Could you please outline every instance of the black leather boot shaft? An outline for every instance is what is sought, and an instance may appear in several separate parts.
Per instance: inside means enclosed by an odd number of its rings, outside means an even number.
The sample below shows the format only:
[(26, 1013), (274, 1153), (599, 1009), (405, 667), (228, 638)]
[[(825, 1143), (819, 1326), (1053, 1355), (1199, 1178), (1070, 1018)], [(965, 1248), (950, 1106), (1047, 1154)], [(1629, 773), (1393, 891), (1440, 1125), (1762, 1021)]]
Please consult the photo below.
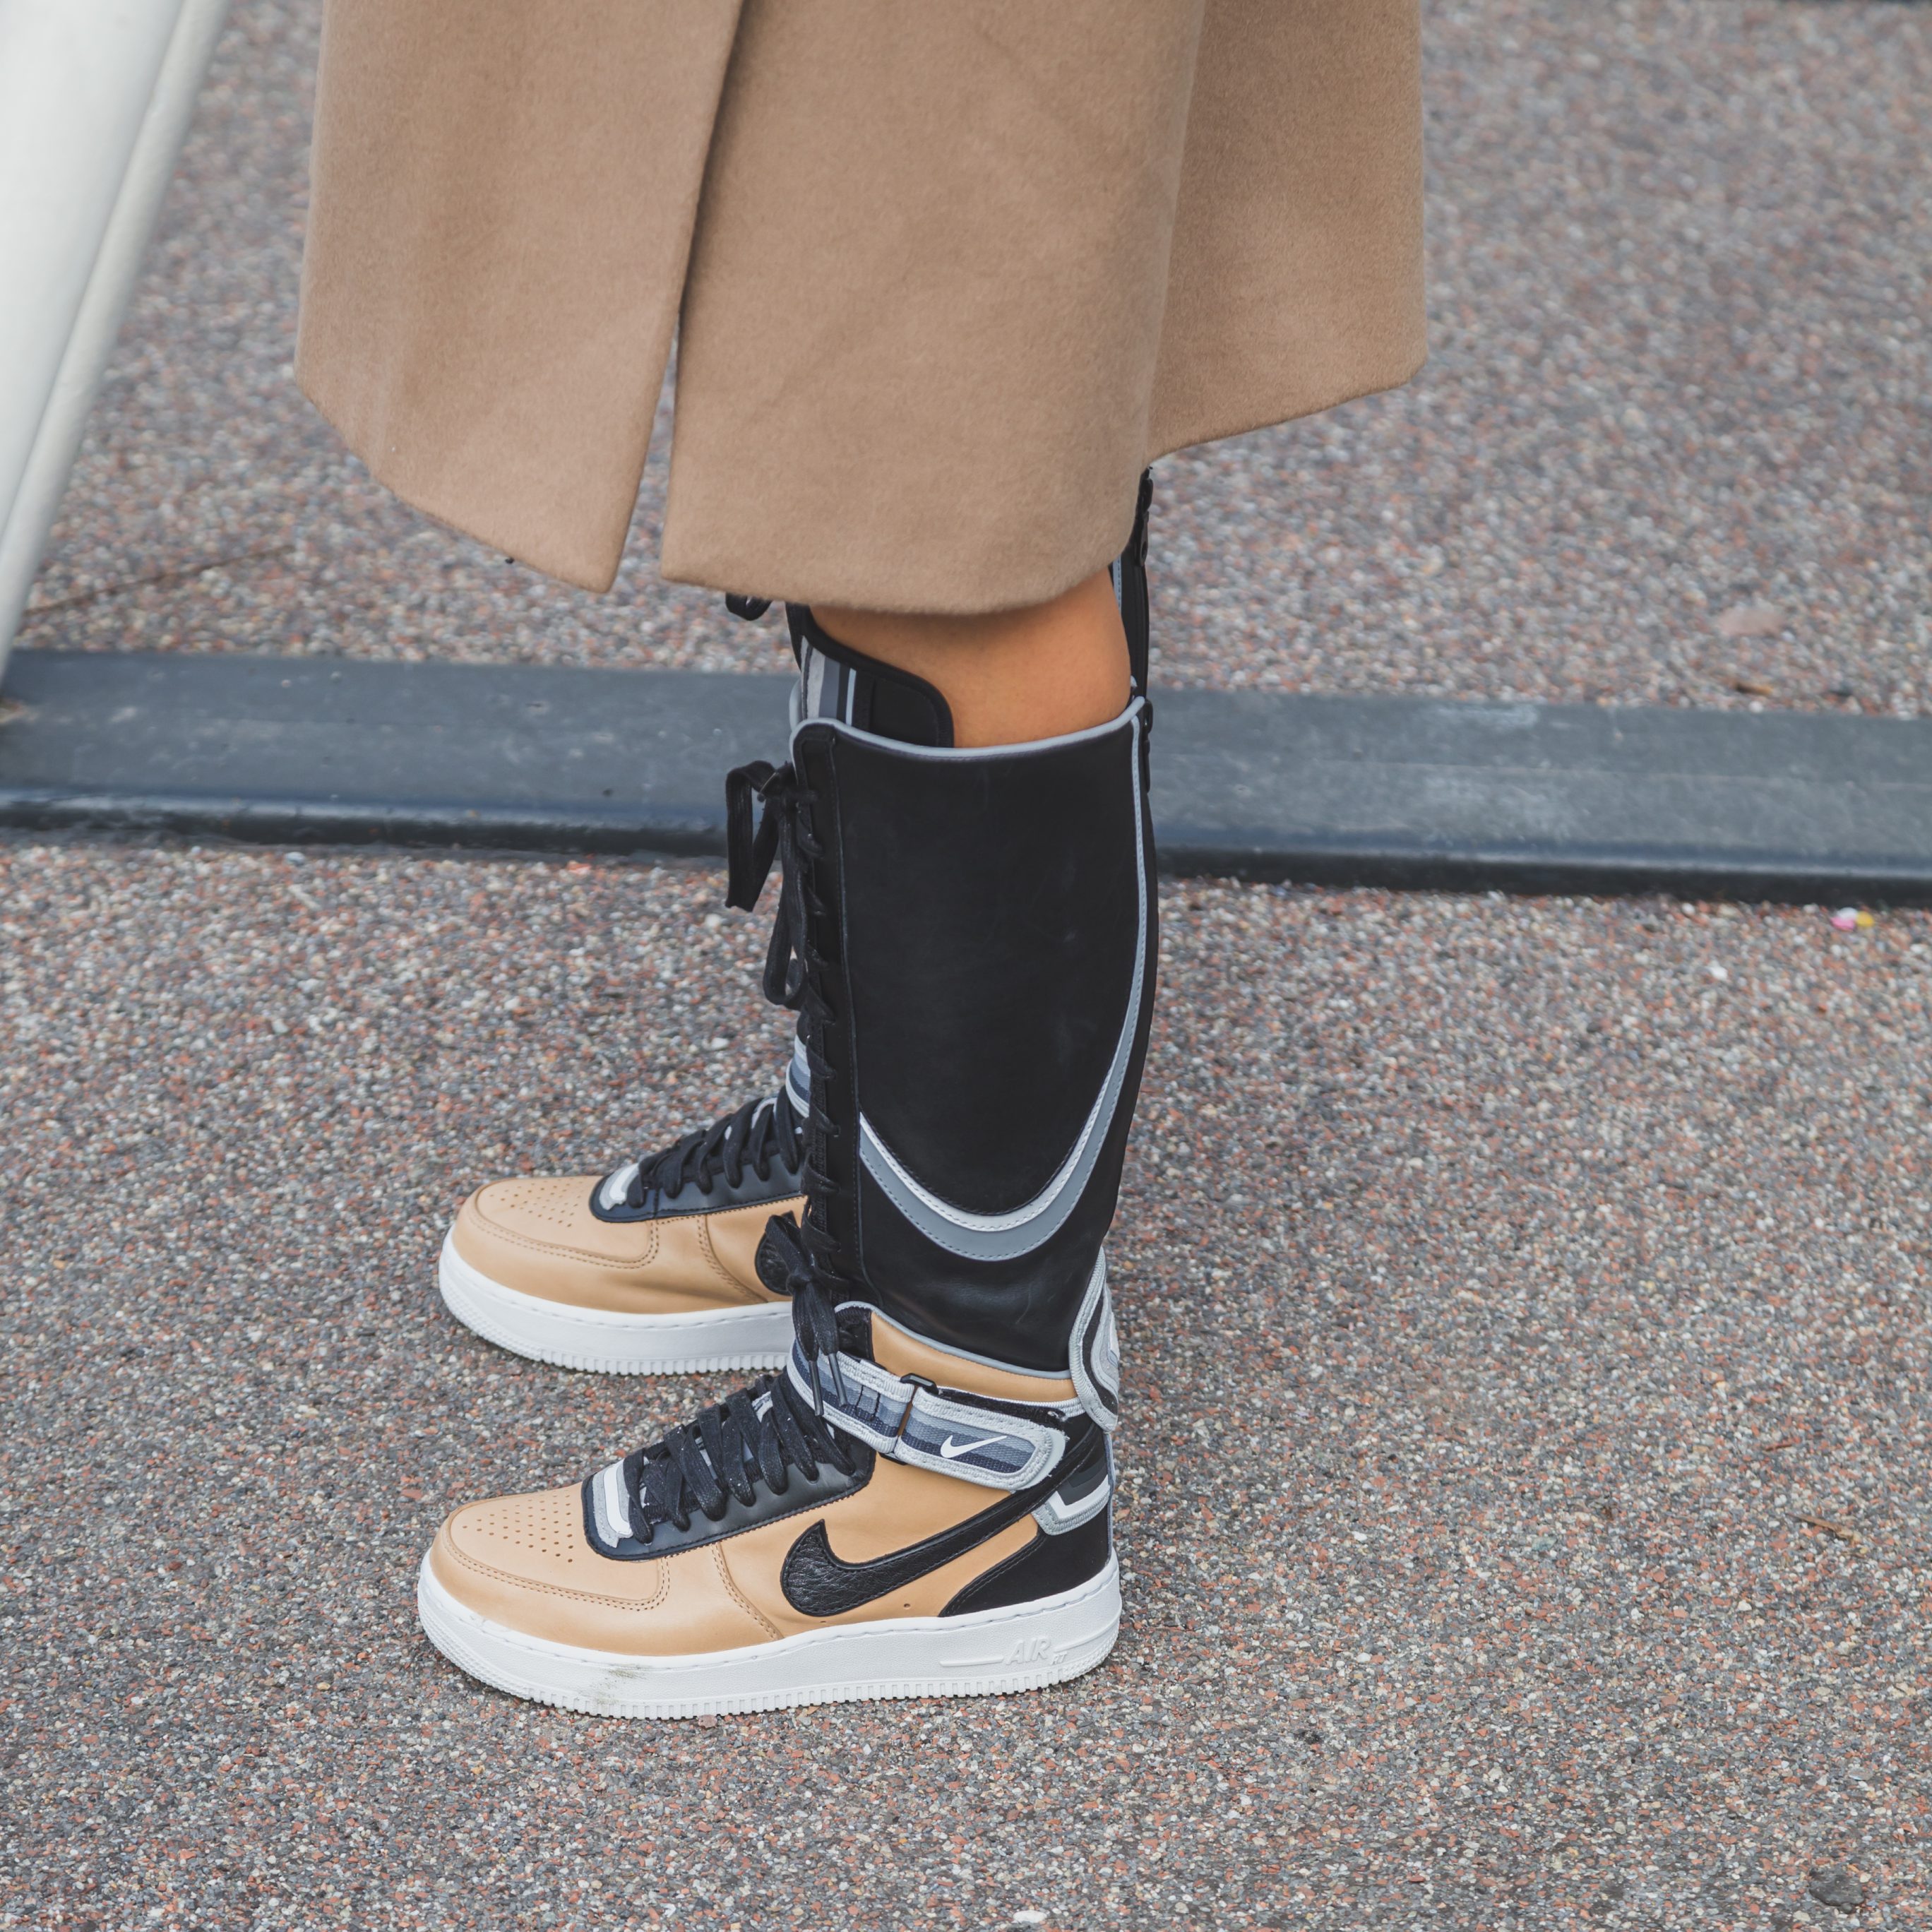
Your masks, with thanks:
[[(759, 1264), (769, 1286), (872, 1306), (920, 1336), (1000, 1364), (1072, 1376), (1084, 1408), (1108, 1428), (1118, 1412), (1118, 1364), (1102, 1256), (1142, 1073), (1154, 992), (1157, 932), (1149, 784), (1148, 530), (1151, 478), (1142, 477), (1130, 542), (1112, 570), (1132, 673), (1133, 700), (1112, 724), (1052, 741), (986, 749), (956, 749), (946, 700), (932, 686), (830, 638), (805, 607), (787, 607), (801, 671), (789, 764), (744, 766), (728, 780), (731, 904), (752, 907), (776, 859), (784, 878), (764, 981), (768, 996), (800, 1011), (800, 1058), (809, 1074), (806, 1214), (798, 1240), (769, 1229)], [(767, 608), (756, 598), (730, 600), (742, 616)]]
[(812, 937), (829, 1010), (818, 1028), (815, 1109), (828, 1126), (818, 1161), (829, 1184), (815, 1209), (839, 1274), (891, 1319), (938, 1343), (1022, 1367), (1065, 1372), (1076, 1317), (1089, 1294), (1115, 1200), (1144, 1058), (1154, 988), (1156, 934), (1153, 840), (1142, 773), (1146, 706), (1138, 698), (1114, 724), (1064, 739), (991, 750), (925, 750), (888, 742), (832, 721), (803, 720), (793, 737), (793, 766), (811, 796), (817, 844)]

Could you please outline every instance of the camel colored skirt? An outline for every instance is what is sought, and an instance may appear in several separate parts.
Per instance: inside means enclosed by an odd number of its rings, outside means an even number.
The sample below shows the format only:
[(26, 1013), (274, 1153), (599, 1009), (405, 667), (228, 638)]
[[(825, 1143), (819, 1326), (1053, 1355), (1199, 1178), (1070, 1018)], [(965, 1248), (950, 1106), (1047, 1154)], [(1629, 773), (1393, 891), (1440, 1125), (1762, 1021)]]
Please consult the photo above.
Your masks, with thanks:
[(1140, 470), (1163, 452), (1300, 416), (1407, 379), (1423, 358), (1418, 0), (327, 0), (298, 359), (301, 385), (381, 482), (422, 509), (560, 579), (608, 588), (625, 542), (674, 334), (679, 357), (662, 569), (670, 578), (748, 593), (885, 610), (970, 613), (1044, 600), (1096, 570), (1125, 541)]

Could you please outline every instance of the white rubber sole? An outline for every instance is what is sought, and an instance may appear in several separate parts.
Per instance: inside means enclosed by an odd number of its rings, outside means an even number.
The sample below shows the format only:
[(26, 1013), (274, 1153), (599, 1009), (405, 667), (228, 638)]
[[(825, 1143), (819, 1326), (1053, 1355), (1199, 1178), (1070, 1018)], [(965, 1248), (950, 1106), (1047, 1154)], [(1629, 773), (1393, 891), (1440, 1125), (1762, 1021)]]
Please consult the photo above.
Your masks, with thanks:
[(655, 1374), (780, 1367), (789, 1357), (794, 1328), (790, 1305), (784, 1301), (686, 1314), (639, 1315), (574, 1307), (512, 1289), (481, 1273), (457, 1252), (452, 1231), (442, 1245), (439, 1265), (439, 1287), (445, 1304), (459, 1322), (499, 1346), (534, 1360), (576, 1370), (611, 1373)]
[(424, 1632), (443, 1656), (475, 1678), (517, 1696), (584, 1713), (616, 1717), (664, 1719), (738, 1713), (843, 1701), (1009, 1694), (1036, 1689), (1077, 1676), (1101, 1662), (1115, 1644), (1121, 1614), (1118, 1565), (1112, 1557), (1101, 1575), (1072, 1590), (1028, 1604), (951, 1617), (904, 1618), (824, 1628), (736, 1650), (660, 1658), (605, 1653), (538, 1639), (488, 1620), (458, 1603), (435, 1578), (426, 1556), (418, 1578), (418, 1612)]

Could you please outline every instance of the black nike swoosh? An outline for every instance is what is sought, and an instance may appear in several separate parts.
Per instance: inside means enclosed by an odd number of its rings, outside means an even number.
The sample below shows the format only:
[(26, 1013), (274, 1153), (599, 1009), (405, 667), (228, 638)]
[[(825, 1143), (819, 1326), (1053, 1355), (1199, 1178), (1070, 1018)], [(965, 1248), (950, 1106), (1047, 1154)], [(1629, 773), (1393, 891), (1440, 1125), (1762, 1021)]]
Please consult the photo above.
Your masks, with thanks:
[(781, 1570), (781, 1587), (789, 1604), (802, 1614), (817, 1617), (838, 1616), (905, 1586), (965, 1553), (1024, 1516), (1105, 1455), (1104, 1439), (1098, 1429), (1077, 1418), (1070, 1428), (1069, 1447), (1058, 1468), (1026, 1490), (1002, 1496), (985, 1510), (907, 1548), (864, 1563), (847, 1563), (830, 1550), (824, 1518), (814, 1522), (793, 1545)]
[(838, 1616), (904, 1587), (969, 1551), (1031, 1511), (1066, 1477), (1064, 1470), (1026, 1490), (1004, 1496), (990, 1508), (950, 1528), (886, 1556), (863, 1563), (846, 1563), (831, 1552), (823, 1517), (812, 1524), (793, 1545), (782, 1568), (781, 1586), (788, 1601), (801, 1614), (821, 1618)]

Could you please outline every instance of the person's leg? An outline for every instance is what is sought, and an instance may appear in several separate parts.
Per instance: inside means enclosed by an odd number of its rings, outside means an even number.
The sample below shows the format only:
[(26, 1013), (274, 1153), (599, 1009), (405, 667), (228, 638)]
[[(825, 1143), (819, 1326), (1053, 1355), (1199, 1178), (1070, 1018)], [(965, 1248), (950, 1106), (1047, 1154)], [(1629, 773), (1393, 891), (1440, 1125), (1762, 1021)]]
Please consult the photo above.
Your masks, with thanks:
[(1034, 741), (1102, 724), (1118, 716), (1130, 698), (1130, 674), (1126, 634), (1111, 574), (1103, 570), (1050, 602), (1012, 610), (969, 616), (923, 616), (814, 606), (815, 617), (831, 636), (866, 656), (920, 677), (939, 690), (950, 705), (956, 746), (974, 748)]
[(418, 1599), (425, 1632), (464, 1668), (517, 1694), (628, 1715), (676, 1715), (865, 1696), (1016, 1690), (1077, 1675), (1107, 1654), (1120, 1614), (1110, 1508), (1120, 1372), (1104, 1256), (1148, 1034), (1156, 968), (1154, 856), (1146, 795), (1148, 710), (1128, 672), (1145, 664), (1144, 518), (1112, 586), (1102, 576), (1046, 606), (964, 622), (788, 607), (800, 674), (789, 762), (732, 774), (730, 903), (749, 908), (775, 860), (783, 869), (766, 991), (797, 1011), (806, 1077), (803, 1215), (772, 1217), (756, 1256), (760, 1281), (789, 1303), (794, 1336), (788, 1367), (569, 1490), (472, 1504), (449, 1517), (425, 1560)]
[[(790, 1344), (790, 1310), (758, 1277), (754, 1254), (770, 1214), (797, 1214), (802, 1205), (808, 1080), (801, 1049), (777, 1090), (605, 1176), (526, 1176), (483, 1186), (466, 1200), (446, 1239), (438, 1268), (441, 1294), (452, 1313), (484, 1337), (525, 1355), (580, 1370), (650, 1372), (776, 1366)], [(794, 612), (795, 627), (937, 689), (950, 711), (948, 741), (962, 749), (1034, 742), (1102, 724), (1120, 715), (1130, 694), (1130, 650), (1113, 573), (1103, 570), (1047, 603), (978, 616), (922, 616), (831, 608)], [(1143, 581), (1137, 560), (1128, 560), (1127, 581), (1136, 592)]]

